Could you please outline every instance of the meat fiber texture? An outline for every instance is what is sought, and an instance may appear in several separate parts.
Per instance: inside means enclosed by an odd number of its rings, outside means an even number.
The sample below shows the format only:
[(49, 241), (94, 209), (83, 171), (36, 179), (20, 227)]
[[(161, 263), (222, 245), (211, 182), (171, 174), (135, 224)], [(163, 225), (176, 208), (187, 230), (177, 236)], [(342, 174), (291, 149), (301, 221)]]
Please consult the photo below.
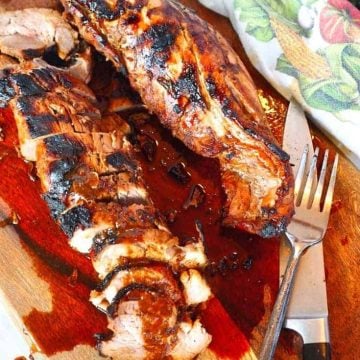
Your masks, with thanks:
[(70, 245), (91, 258), (101, 280), (97, 288), (91, 292), (91, 302), (100, 310), (107, 314), (109, 333), (97, 344), (102, 355), (123, 360), (157, 360), (165, 358), (190, 360), (206, 349), (212, 339), (201, 324), (199, 312), (212, 294), (202, 274), (202, 269), (207, 263), (202, 239), (181, 247), (178, 238), (172, 235), (162, 220), (148, 195), (142, 176), (141, 168), (135, 158), (132, 146), (127, 137), (131, 129), (122, 118), (115, 114), (100, 114), (95, 96), (86, 85), (65, 73), (40, 62), (26, 62), (21, 65), (3, 70), (0, 79), (3, 106), (9, 104), (13, 111), (18, 131), (21, 153), (26, 160), (35, 162), (37, 174), (40, 180), (44, 199), (47, 203), (54, 219), (68, 236)]
[(75, 76), (86, 82), (90, 81), (92, 68), (92, 56), (90, 47), (80, 43), (77, 32), (67, 23), (59, 12), (51, 9), (41, 8), (29, 8), (20, 10), (0, 12), (0, 43), (1, 69), (14, 62), (19, 62), (42, 57), (53, 63), (59, 64)]
[(203, 156), (219, 159), (223, 186), (226, 196), (224, 224), (266, 237), (272, 237), (284, 231), (293, 213), (293, 177), (288, 155), (280, 148), (270, 131), (262, 110), (253, 82), (239, 58), (227, 42), (213, 27), (202, 20), (192, 11), (171, 0), (124, 1), (62, 0), (69, 19), (77, 26), (83, 38), (101, 52), (119, 68), (125, 64), (132, 87), (139, 92), (148, 109), (159, 117), (160, 121), (192, 150)]

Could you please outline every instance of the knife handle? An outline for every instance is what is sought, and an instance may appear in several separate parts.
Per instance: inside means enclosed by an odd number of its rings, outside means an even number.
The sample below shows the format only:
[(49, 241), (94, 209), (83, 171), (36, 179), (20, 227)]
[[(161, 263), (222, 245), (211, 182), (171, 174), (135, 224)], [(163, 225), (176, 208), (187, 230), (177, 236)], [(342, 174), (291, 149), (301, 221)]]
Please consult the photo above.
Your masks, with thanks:
[(330, 344), (328, 343), (310, 343), (308, 344), (304, 344), (303, 349), (303, 360), (330, 360), (331, 358), (331, 351)]

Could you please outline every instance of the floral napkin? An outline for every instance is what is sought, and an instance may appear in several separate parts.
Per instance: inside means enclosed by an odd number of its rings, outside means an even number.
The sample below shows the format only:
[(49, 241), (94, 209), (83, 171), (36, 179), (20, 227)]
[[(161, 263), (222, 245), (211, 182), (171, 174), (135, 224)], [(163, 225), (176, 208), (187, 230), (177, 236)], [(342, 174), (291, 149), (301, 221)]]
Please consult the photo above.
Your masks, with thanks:
[(221, 14), (229, 17), (241, 40), (247, 54), (254, 65), (282, 95), (289, 99), (294, 96), (316, 125), (328, 135), (356, 165), (360, 169), (360, 11), (348, 1), (342, 0), (198, 0), (204, 5)]

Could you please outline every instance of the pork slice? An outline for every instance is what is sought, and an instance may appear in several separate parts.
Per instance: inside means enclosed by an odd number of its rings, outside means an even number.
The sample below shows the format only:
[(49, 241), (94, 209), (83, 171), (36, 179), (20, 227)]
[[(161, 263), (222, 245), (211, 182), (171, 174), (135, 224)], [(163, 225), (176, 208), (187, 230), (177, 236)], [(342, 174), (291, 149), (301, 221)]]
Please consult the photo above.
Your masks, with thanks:
[(88, 45), (83, 51), (75, 53), (72, 57), (72, 60), (67, 68), (67, 72), (68, 72), (73, 76), (81, 80), (85, 83), (89, 83), (92, 77), (92, 72), (94, 64), (92, 54), (92, 49)]
[[(56, 113), (52, 112), (50, 107), (53, 103), (51, 97), (55, 96), (47, 94), (43, 96), (21, 97), (12, 102), (11, 106), (17, 126), (21, 153), (28, 161), (35, 161), (37, 157), (36, 153), (39, 142), (50, 136), (69, 133), (74, 131), (72, 120), (66, 111), (59, 112), (59, 104), (55, 107), (57, 107)], [(49, 107), (48, 100), (51, 102)]]
[(201, 241), (183, 246), (179, 246), (178, 238), (174, 237), (168, 230), (158, 229), (133, 229), (127, 232), (121, 234), (112, 243), (105, 247), (99, 252), (95, 254), (93, 261), (93, 266), (99, 274), (99, 278), (103, 278), (112, 270), (119, 265), (127, 263), (133, 260), (144, 259), (164, 262), (172, 266), (175, 269), (204, 267), (207, 261)]
[(169, 262), (176, 256), (176, 252), (180, 251), (177, 247), (178, 243), (178, 239), (174, 237), (167, 231), (156, 229), (132, 229), (121, 234), (115, 241), (104, 248), (94, 256), (93, 263), (94, 268), (98, 273), (100, 278), (104, 278), (107, 274), (113, 270), (118, 266), (129, 262), (134, 259), (144, 259), (158, 261)]
[(195, 358), (199, 354), (207, 348), (213, 338), (208, 334), (206, 330), (198, 319), (193, 322), (189, 321), (180, 323), (178, 332), (177, 333), (177, 341), (175, 347), (169, 351), (169, 356), (174, 360), (190, 360)]
[(220, 164), (222, 183), (226, 196), (224, 211), (224, 224), (265, 237), (271, 237), (284, 232), (293, 214), (293, 177), (288, 155), (283, 151), (271, 133), (259, 101), (255, 87), (245, 67), (233, 49), (217, 31), (191, 11), (172, 0), (157, 0), (126, 2), (112, 6), (104, 3), (100, 8), (89, 1), (62, 0), (63, 5), (84, 38), (112, 61), (117, 68), (125, 64), (131, 84), (139, 93), (146, 107), (178, 138), (193, 151), (204, 157), (218, 158)]
[(82, 253), (88, 253), (93, 249), (100, 248), (106, 244), (111, 243), (119, 234), (129, 229), (138, 228), (157, 228), (159, 221), (152, 205), (147, 205), (131, 204), (124, 206), (115, 202), (106, 203), (96, 202), (86, 202), (78, 198), (76, 205), (69, 207), (64, 202), (57, 194), (49, 193), (45, 193), (44, 198), (47, 202), (52, 214), (69, 238), (69, 242), (72, 247)]
[(69, 109), (71, 109), (71, 113), (76, 113), (75, 108), (79, 109), (78, 101), (88, 101), (87, 109), (87, 113), (99, 113), (98, 108), (93, 106), (96, 104), (96, 97), (88, 87), (81, 81), (69, 75), (65, 72), (49, 65), (41, 59), (35, 59), (32, 61), (24, 62), (17, 66), (13, 66), (9, 69), (5, 69), (1, 74), (1, 78), (7, 80), (13, 89), (15, 96), (44, 96), (48, 91), (57, 95), (60, 102), (64, 100), (69, 103)]
[(30, 59), (36, 57), (40, 57), (46, 48), (56, 45), (58, 50), (58, 54), (61, 59), (66, 59), (77, 44), (77, 34), (68, 23), (66, 23), (59, 12), (49, 9), (40, 9), (32, 8), (20, 10), (0, 12), (0, 51), (5, 54), (16, 57), (21, 60), (25, 59)]
[(101, 353), (114, 359), (135, 360), (145, 359), (148, 356), (144, 346), (143, 331), (143, 322), (141, 317), (141, 313), (138, 301), (125, 301), (119, 305), (116, 318), (109, 321), (108, 327), (114, 334), (111, 338), (111, 340), (105, 341), (99, 344), (99, 349)]
[(127, 291), (138, 288), (152, 289), (152, 292), (158, 292), (168, 297), (175, 303), (179, 305), (183, 304), (183, 295), (179, 288), (172, 272), (163, 264), (159, 265), (149, 263), (146, 265), (132, 265), (119, 266), (106, 276), (99, 286), (98, 290), (93, 290), (90, 295), (90, 301), (98, 308), (110, 314), (115, 310), (116, 304), (122, 297), (126, 295)]
[(190, 270), (183, 271), (180, 276), (180, 280), (183, 285), (184, 289), (184, 293), (185, 299), (187, 305), (197, 305), (201, 303), (206, 302), (212, 295), (211, 291), (208, 285), (203, 277), (200, 272), (194, 269), (188, 269)]
[(142, 359), (153, 360), (157, 360), (165, 358), (168, 351), (175, 339), (177, 324), (178, 311), (175, 305), (170, 299), (150, 290), (143, 290), (139, 289), (128, 292), (126, 296), (126, 300), (119, 302), (114, 316), (109, 318), (109, 323), (108, 328), (113, 331), (113, 335), (110, 340), (100, 343), (98, 347), (102, 355), (108, 356), (113, 359), (130, 360), (137, 360)]

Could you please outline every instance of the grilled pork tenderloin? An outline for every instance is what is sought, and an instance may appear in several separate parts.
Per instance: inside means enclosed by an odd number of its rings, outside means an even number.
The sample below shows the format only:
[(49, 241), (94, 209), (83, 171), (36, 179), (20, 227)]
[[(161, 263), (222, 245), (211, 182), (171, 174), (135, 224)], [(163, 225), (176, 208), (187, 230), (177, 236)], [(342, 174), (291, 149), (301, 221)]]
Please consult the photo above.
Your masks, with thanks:
[(114, 63), (119, 68), (125, 64), (132, 87), (139, 92), (146, 107), (159, 117), (160, 121), (192, 150), (202, 156), (217, 158), (220, 164), (223, 186), (226, 196), (224, 224), (266, 237), (274, 236), (284, 231), (293, 213), (293, 178), (288, 156), (279, 146), (269, 130), (253, 83), (247, 71), (237, 55), (223, 37), (210, 25), (198, 17), (194, 12), (171, 0), (62, 0), (69, 19), (77, 26), (83, 38)]
[(0, 85), (3, 90), (3, 106), (8, 103), (13, 111), (18, 130), (21, 152), (25, 159), (35, 162), (43, 193), (43, 197), (48, 204), (53, 217), (69, 237), (70, 245), (79, 251), (90, 256), (101, 280), (100, 284), (91, 294), (91, 302), (108, 316), (108, 327), (111, 335), (100, 342), (98, 346), (101, 354), (115, 359), (128, 360), (192, 359), (209, 346), (211, 337), (202, 326), (197, 309), (213, 295), (200, 272), (207, 262), (202, 241), (181, 247), (178, 238), (172, 235), (159, 216), (146, 190), (131, 144), (126, 138), (131, 128), (116, 114), (102, 115), (97, 109), (97, 102), (92, 92), (80, 81), (63, 72), (38, 61), (25, 63), (20, 66), (2, 70)]
[(78, 35), (74, 29), (65, 21), (59, 12), (51, 9), (39, 8), (28, 8), (21, 10), (0, 12), (0, 53), (10, 56), (20, 62), (41, 57), (50, 63), (65, 68), (76, 77), (86, 82), (90, 82), (93, 61), (90, 47), (78, 41)]

